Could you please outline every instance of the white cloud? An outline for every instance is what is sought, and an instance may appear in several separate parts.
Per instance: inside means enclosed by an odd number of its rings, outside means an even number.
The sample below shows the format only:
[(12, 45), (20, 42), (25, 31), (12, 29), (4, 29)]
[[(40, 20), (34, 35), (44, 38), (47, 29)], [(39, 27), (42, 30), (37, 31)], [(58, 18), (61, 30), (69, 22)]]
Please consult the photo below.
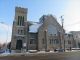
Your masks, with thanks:
[(1, 32), (0, 37), (0, 43), (5, 43), (7, 39), (7, 42), (10, 42), (11, 40), (11, 36), (12, 26), (3, 24), (0, 23), (0, 34)]
[[(65, 10), (64, 19), (64, 25), (66, 30), (69, 31), (73, 31), (71, 30), (75, 31), (79, 31), (80, 30), (79, 26), (80, 28), (80, 0), (70, 0), (68, 5)], [(76, 24), (76, 22), (77, 22), (77, 23)]]

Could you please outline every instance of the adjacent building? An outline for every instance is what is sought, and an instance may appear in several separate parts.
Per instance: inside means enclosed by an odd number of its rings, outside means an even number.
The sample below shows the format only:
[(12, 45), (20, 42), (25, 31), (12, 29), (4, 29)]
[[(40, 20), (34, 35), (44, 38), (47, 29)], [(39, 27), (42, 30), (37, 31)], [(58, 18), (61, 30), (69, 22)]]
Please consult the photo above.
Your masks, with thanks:
[(63, 36), (65, 36), (65, 48), (71, 50), (69, 49), (74, 48), (74, 38), (72, 34), (73, 33), (67, 33)]
[(65, 48), (68, 49), (80, 48), (80, 31), (70, 31), (70, 32), (64, 35), (65, 39)]
[(72, 44), (74, 44), (74, 48), (80, 48), (80, 31), (71, 31), (70, 33), (72, 34), (74, 39), (74, 43)]

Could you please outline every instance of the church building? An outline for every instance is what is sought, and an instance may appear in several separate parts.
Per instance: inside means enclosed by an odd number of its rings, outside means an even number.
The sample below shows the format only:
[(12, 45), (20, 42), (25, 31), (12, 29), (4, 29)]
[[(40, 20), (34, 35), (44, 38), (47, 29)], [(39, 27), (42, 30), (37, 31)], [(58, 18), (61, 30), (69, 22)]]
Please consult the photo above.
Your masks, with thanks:
[(23, 49), (30, 50), (53, 50), (58, 48), (65, 47), (63, 45), (64, 43), (60, 37), (62, 36), (63, 31), (62, 27), (57, 21), (56, 17), (55, 17), (51, 15), (43, 15), (39, 20), (39, 22), (36, 22), (28, 21), (27, 15), (28, 13), (28, 9), (27, 8), (17, 7), (15, 9), (15, 15), (13, 23), (12, 32), (11, 45), (11, 49), (14, 50), (19, 50)]

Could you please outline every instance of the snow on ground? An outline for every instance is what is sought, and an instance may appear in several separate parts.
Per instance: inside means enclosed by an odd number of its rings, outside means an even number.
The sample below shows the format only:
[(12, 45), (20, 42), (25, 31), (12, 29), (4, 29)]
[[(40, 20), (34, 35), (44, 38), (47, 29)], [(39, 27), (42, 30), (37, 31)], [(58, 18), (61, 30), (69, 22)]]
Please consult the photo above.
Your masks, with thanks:
[[(9, 51), (5, 51), (5, 52), (0, 54), (0, 56), (4, 56), (17, 55), (31, 55), (29, 56), (33, 55), (40, 54), (53, 53), (60, 53), (57, 51), (58, 52), (51, 51), (47, 52), (43, 51), (31, 50), (27, 51), (29, 52), (16, 53), (15, 53), (14, 49), (11, 53)], [(66, 52), (76, 52), (80, 51), (80, 50), (74, 50), (70, 51), (66, 50)]]

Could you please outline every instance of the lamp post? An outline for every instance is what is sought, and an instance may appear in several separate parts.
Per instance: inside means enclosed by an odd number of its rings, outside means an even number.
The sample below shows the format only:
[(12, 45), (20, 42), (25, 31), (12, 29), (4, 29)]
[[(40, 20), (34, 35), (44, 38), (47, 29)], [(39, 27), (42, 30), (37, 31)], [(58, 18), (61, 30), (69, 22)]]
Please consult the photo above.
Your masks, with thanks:
[(6, 45), (5, 48), (7, 52), (7, 46), (8, 34), (9, 27), (8, 24), (4, 23), (5, 22), (0, 22), (2, 24), (3, 24), (7, 26), (7, 30), (6, 35), (7, 33), (6, 38)]

